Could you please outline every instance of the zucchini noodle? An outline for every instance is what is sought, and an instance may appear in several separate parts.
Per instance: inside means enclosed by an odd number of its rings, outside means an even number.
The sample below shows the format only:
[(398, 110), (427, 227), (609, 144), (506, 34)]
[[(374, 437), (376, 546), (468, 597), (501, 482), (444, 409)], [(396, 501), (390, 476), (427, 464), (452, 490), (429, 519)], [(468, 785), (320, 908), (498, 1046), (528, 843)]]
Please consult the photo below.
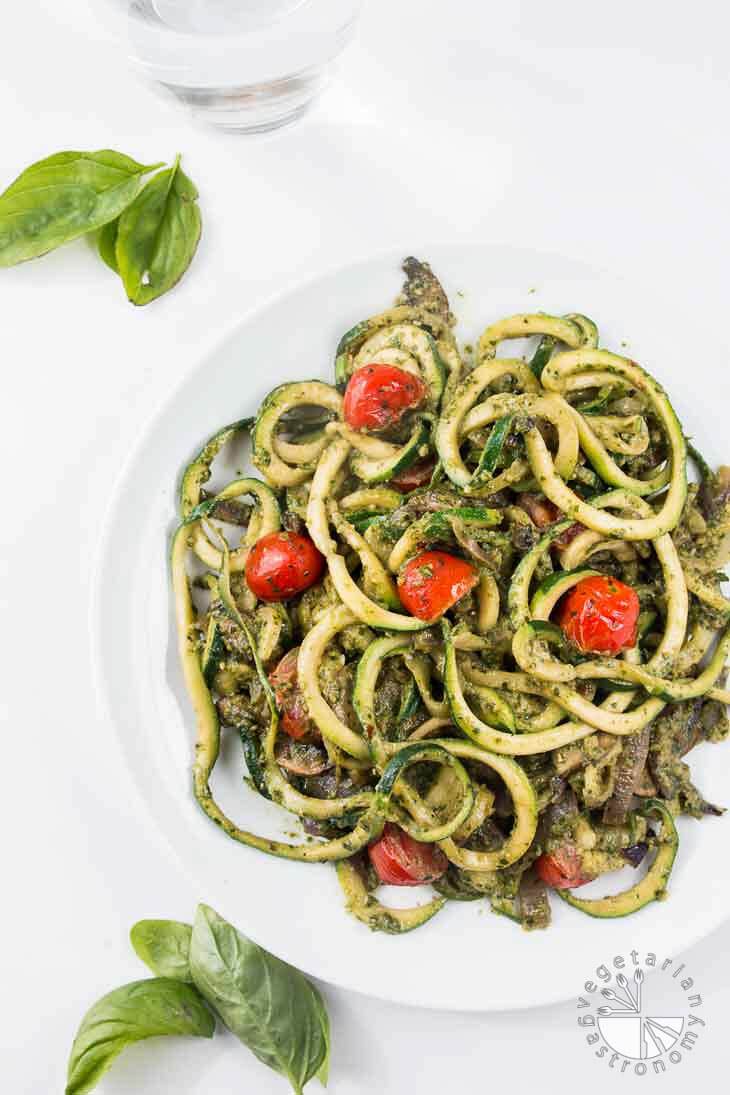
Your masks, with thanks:
[[(447, 296), (428, 264), (408, 258), (404, 287), (394, 306), (348, 329), (336, 347), (333, 379), (282, 383), (267, 396), (255, 417), (239, 420), (213, 434), (183, 471), (170, 559), (179, 658), (197, 726), (192, 778), (195, 800), (228, 837), (261, 852), (302, 862), (334, 862), (348, 911), (370, 929), (399, 935), (426, 924), (451, 901), (487, 899), (495, 911), (533, 928), (530, 892), (555, 878), (555, 864), (576, 860), (581, 869), (556, 891), (570, 907), (599, 919), (627, 915), (662, 897), (680, 845), (675, 817), (718, 814), (692, 783), (685, 754), (701, 741), (720, 741), (729, 734), (725, 672), (730, 643), (730, 603), (723, 594), (721, 569), (730, 561), (730, 470), (716, 472), (692, 449), (701, 483), (687, 483), (687, 442), (668, 396), (644, 366), (600, 346), (597, 325), (583, 314), (519, 313), (489, 324), (467, 355), (459, 348)], [(253, 834), (224, 813), (213, 795), (223, 727), (240, 739), (248, 777), (243, 794), (261, 794), (303, 824), (309, 839), (295, 843)], [(355, 427), (343, 396), (353, 372), (375, 364), (418, 375), (421, 400), (381, 429)], [(307, 536), (322, 567), (296, 595), (256, 593), (248, 578), (262, 538)], [(633, 595), (634, 630), (626, 640), (577, 638), (566, 607), (601, 585)], [(206, 491), (217, 457), (248, 432), (258, 473)], [(602, 899), (582, 899), (574, 887), (644, 856), (651, 865), (632, 887)], [(381, 903), (375, 890), (395, 870), (405, 885), (427, 879), (437, 891), (427, 902), (400, 909)], [(531, 339), (526, 358), (500, 356), (502, 342)]]
[(337, 415), (341, 414), (342, 402), (341, 397), (335, 389), (319, 381), (309, 381), (285, 384), (273, 390), (264, 402), (257, 416), (252, 433), (252, 461), (272, 487), (295, 486), (310, 479), (313, 465), (327, 444), (327, 438), (324, 433), (316, 440), (306, 445), (285, 444), (276, 436), (282, 417), (302, 404), (316, 405)]

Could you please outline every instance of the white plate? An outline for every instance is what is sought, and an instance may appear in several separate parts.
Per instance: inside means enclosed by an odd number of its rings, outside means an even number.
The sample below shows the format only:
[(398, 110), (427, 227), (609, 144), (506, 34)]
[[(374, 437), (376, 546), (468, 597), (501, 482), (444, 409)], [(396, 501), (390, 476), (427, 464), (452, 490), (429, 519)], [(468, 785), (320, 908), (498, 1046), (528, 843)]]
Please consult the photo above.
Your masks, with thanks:
[[(484, 903), (451, 903), (427, 926), (401, 938), (371, 933), (346, 913), (332, 866), (290, 863), (265, 856), (232, 842), (199, 811), (191, 795), (189, 773), (194, 730), (177, 663), (166, 572), (166, 545), (174, 520), (176, 487), (182, 467), (217, 427), (254, 412), (267, 391), (282, 381), (314, 377), (331, 380), (335, 345), (341, 334), (359, 320), (387, 307), (400, 287), (399, 257), (393, 255), (337, 270), (287, 293), (240, 322), (185, 380), (145, 432), (124, 473), (111, 510), (98, 567), (94, 624), (101, 683), (126, 761), (153, 820), (197, 886), (199, 899), (215, 906), (254, 940), (308, 973), (353, 990), (412, 1005), (465, 1010), (511, 1009), (547, 1003), (576, 994), (593, 969), (609, 956), (637, 947), (672, 955), (709, 932), (730, 913), (730, 880), (725, 866), (730, 817), (680, 822), (681, 846), (669, 899), (625, 920), (595, 921), (554, 901), (554, 924), (548, 932), (527, 934), (486, 910)], [(723, 359), (681, 346), (681, 339), (698, 338), (681, 309), (653, 303), (646, 292), (564, 259), (508, 248), (438, 246), (416, 251), (430, 261), (448, 289), (464, 340), (474, 339), (488, 322), (516, 311), (584, 312), (597, 320), (604, 345), (636, 356), (667, 387), (688, 433), (693, 434), (711, 459), (722, 460), (730, 382)], [(257, 797), (241, 781), (243, 764), (238, 743), (226, 734), (213, 785), (224, 806), (245, 828), (280, 836), (298, 827), (287, 814)], [(730, 746), (704, 746), (692, 753), (692, 770), (709, 800), (729, 802)]]

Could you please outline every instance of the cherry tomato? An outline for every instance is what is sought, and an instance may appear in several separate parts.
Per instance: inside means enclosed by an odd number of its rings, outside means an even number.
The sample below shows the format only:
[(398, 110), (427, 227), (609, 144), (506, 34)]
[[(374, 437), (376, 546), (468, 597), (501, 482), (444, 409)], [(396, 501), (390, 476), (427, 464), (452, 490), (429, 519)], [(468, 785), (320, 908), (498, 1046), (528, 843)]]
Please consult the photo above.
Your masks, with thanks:
[(245, 572), (247, 584), (256, 597), (264, 601), (273, 602), (285, 600), (295, 596), (316, 583), (322, 575), (326, 561), (308, 536), (288, 531), (268, 533), (259, 539), (251, 550), (246, 561)]
[(372, 865), (380, 881), (386, 885), (411, 886), (434, 881), (444, 874), (448, 866), (448, 861), (442, 850), (433, 844), (418, 842), (395, 824), (387, 823), (380, 838), (368, 846), (368, 854)]
[(276, 703), (281, 715), (280, 727), (291, 738), (298, 740), (317, 732), (316, 727), (310, 718), (304, 698), (298, 686), (297, 665), (299, 647), (295, 647), (284, 656), (268, 677), (275, 692)]
[(411, 464), (408, 468), (393, 476), (386, 484), (401, 493), (407, 493), (429, 483), (433, 474), (436, 464), (435, 458), (430, 456)]
[(568, 639), (582, 651), (588, 653), (616, 654), (636, 645), (637, 625), (640, 609), (639, 599), (634, 589), (617, 579), (600, 575), (583, 579), (561, 599), (557, 611), (557, 621)]
[(425, 399), (426, 387), (420, 377), (392, 365), (373, 363), (357, 369), (350, 378), (344, 395), (343, 412), (346, 423), (353, 429), (382, 430), (398, 423), (405, 412), (418, 406)]
[(540, 878), (549, 886), (555, 889), (570, 889), (583, 885), (592, 880), (592, 876), (583, 873), (580, 857), (575, 847), (571, 844), (566, 844), (551, 853), (544, 853), (535, 861), (535, 868)]
[(463, 559), (439, 550), (427, 550), (409, 560), (405, 565), (398, 578), (398, 590), (402, 604), (411, 615), (423, 620), (432, 620), (439, 617), (478, 584), (479, 577), (474, 567)]

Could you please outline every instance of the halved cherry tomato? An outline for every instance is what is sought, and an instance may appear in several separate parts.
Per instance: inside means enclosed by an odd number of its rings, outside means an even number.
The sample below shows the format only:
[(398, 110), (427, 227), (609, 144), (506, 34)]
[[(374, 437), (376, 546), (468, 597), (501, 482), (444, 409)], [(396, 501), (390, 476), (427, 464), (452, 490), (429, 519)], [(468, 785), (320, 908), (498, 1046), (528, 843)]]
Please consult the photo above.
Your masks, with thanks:
[(555, 889), (570, 889), (583, 885), (592, 880), (592, 876), (585, 874), (582, 868), (581, 860), (576, 848), (571, 844), (566, 844), (551, 853), (544, 853), (535, 861), (535, 869), (540, 878), (549, 886)]
[(639, 599), (634, 589), (617, 579), (602, 575), (583, 579), (560, 600), (557, 610), (557, 621), (567, 638), (585, 653), (616, 654), (625, 649), (635, 646), (637, 635), (637, 623), (640, 611)]
[(297, 595), (317, 582), (324, 571), (325, 560), (308, 536), (288, 531), (268, 533), (257, 541), (251, 550), (246, 561), (245, 572), (247, 584), (256, 597), (267, 602), (283, 601)]
[(297, 665), (299, 647), (295, 647), (284, 656), (268, 677), (275, 692), (276, 703), (281, 715), (280, 725), (282, 730), (292, 738), (298, 740), (316, 732), (316, 727), (310, 718), (304, 698), (298, 686)]
[(355, 371), (350, 378), (344, 396), (343, 413), (346, 423), (353, 429), (381, 430), (397, 424), (405, 412), (418, 406), (425, 398), (426, 386), (418, 376), (392, 365), (374, 363), (363, 366)]
[(448, 866), (448, 861), (442, 850), (433, 844), (418, 842), (403, 830), (393, 823), (387, 823), (380, 838), (368, 846), (368, 855), (379, 879), (383, 884), (401, 886), (412, 886), (434, 881), (444, 874)]
[(429, 456), (414, 463), (388, 480), (387, 485), (402, 493), (407, 493), (425, 485), (430, 482), (436, 465), (435, 458)]
[(423, 620), (435, 620), (475, 587), (479, 579), (478, 573), (472, 565), (460, 558), (439, 550), (427, 550), (409, 560), (405, 565), (398, 578), (398, 591), (402, 604), (411, 615)]

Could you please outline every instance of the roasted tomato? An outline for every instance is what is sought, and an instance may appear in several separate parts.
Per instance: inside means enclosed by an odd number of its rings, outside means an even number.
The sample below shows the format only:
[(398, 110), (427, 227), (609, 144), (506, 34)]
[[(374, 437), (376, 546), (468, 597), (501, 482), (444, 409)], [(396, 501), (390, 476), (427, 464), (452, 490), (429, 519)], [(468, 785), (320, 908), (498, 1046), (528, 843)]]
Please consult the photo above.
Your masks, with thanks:
[(281, 715), (280, 728), (292, 738), (298, 740), (316, 733), (316, 727), (309, 717), (308, 710), (303, 696), (298, 686), (297, 665), (299, 646), (287, 652), (268, 677), (275, 692), (276, 703)]
[(434, 844), (418, 842), (395, 824), (389, 823), (385, 825), (382, 836), (368, 847), (368, 855), (380, 881), (386, 885), (409, 886), (435, 881), (444, 874), (448, 866), (448, 860), (442, 851)]
[(640, 609), (639, 599), (634, 589), (615, 578), (600, 575), (583, 579), (561, 599), (558, 605), (556, 618), (566, 637), (585, 653), (616, 654), (636, 645), (637, 625)]
[(346, 423), (353, 429), (382, 430), (398, 423), (405, 412), (419, 406), (425, 398), (426, 388), (420, 377), (392, 365), (373, 363), (357, 369), (350, 378), (344, 395), (343, 412)]
[(288, 531), (268, 533), (257, 541), (251, 550), (246, 561), (245, 572), (247, 584), (256, 597), (267, 602), (282, 601), (294, 597), (316, 583), (322, 575), (325, 565), (324, 558), (308, 536)]
[(440, 550), (427, 550), (409, 560), (405, 565), (398, 578), (398, 591), (402, 604), (411, 615), (423, 620), (435, 620), (473, 589), (479, 579), (478, 573), (472, 565), (465, 560)]
[(555, 889), (570, 889), (583, 885), (592, 880), (592, 876), (585, 874), (582, 869), (581, 860), (576, 848), (571, 844), (566, 844), (552, 852), (543, 854), (535, 861), (535, 868), (539, 876), (545, 884)]
[(393, 476), (386, 485), (402, 493), (406, 493), (428, 484), (432, 477), (436, 464), (435, 458), (427, 457), (413, 463), (407, 468)]

